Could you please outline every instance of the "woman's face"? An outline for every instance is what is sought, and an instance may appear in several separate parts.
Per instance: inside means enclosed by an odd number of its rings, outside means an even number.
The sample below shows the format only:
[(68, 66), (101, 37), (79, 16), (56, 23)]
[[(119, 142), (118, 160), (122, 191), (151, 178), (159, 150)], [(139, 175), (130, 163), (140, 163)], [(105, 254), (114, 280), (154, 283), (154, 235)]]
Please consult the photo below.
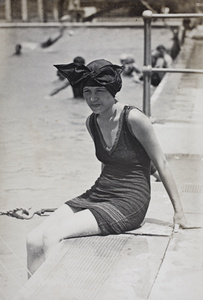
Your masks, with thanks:
[(111, 94), (105, 87), (101, 86), (88, 86), (83, 88), (83, 96), (91, 110), (96, 113), (100, 113), (104, 112), (110, 108), (115, 103), (115, 99), (114, 98)]

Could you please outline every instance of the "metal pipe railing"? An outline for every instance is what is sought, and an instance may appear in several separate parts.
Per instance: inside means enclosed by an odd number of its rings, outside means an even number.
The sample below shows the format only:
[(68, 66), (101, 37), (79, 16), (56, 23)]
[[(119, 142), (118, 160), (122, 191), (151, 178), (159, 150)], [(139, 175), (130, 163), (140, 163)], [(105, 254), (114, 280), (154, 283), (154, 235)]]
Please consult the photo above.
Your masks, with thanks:
[(188, 73), (199, 74), (203, 74), (203, 69), (182, 69), (176, 68), (178, 69), (170, 68), (152, 68), (152, 67), (148, 65), (149, 66), (144, 66), (142, 70), (143, 73), (149, 73), (151, 74), (153, 72), (157, 72), (174, 73)]
[[(150, 18), (163, 18), (161, 19), (166, 18), (201, 18), (203, 17), (203, 13), (181, 13), (173, 14), (175, 13), (171, 14), (153, 14), (152, 12), (152, 17)], [(145, 13), (144, 11), (143, 15)]]
[(148, 116), (151, 116), (151, 107), (150, 103), (151, 93), (150, 89), (151, 81), (151, 76), (152, 72), (158, 72), (183, 73), (190, 73), (203, 74), (203, 70), (195, 69), (183, 69), (161, 68), (152, 68), (151, 63), (151, 21), (156, 18), (162, 19), (171, 18), (203, 18), (203, 13), (194, 13), (172, 14), (153, 14), (151, 10), (147, 10), (143, 12), (144, 28), (144, 55), (143, 78), (143, 109), (144, 113)]
[[(144, 66), (151, 66), (151, 20), (150, 18), (146, 18), (145, 20), (144, 31)], [(150, 99), (151, 89), (151, 73), (149, 73), (145, 72), (143, 78), (143, 99)], [(143, 110), (146, 114), (150, 116), (151, 115), (150, 106), (151, 105), (148, 105), (147, 101), (144, 100), (143, 103)]]

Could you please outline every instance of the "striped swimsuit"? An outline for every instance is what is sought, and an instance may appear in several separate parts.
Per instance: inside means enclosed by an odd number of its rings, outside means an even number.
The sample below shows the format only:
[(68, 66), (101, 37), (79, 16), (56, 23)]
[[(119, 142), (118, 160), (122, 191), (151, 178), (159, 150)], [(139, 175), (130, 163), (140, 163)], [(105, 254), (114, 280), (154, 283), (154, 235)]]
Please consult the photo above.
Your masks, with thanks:
[(74, 208), (89, 209), (96, 219), (103, 235), (121, 233), (138, 228), (142, 222), (146, 214), (149, 205), (150, 197), (150, 160), (146, 152), (143, 147), (133, 134), (128, 121), (128, 115), (131, 109), (137, 108), (130, 106), (125, 106), (120, 114), (118, 130), (115, 141), (111, 149), (107, 148), (100, 129), (97, 122), (97, 115), (92, 113), (90, 117), (90, 129), (94, 140), (97, 158), (105, 165), (101, 174), (92, 187), (80, 196), (66, 202), (67, 205)]

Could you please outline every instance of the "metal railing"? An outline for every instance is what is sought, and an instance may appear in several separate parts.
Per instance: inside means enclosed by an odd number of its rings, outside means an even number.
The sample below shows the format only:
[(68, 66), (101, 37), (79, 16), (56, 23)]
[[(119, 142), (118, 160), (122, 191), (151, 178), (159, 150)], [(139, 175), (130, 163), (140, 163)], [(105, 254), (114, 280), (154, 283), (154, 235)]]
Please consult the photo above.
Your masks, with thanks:
[[(20, 17), (23, 22), (29, 22), (30, 20), (29, 15), (33, 15), (33, 13), (37, 15), (38, 21), (42, 22), (46, 22), (47, 20), (48, 11), (51, 9), (52, 11), (52, 17), (55, 22), (59, 22), (60, 20), (61, 15), (60, 8), (64, 6), (60, 4), (59, 0), (35, 0), (35, 4), (37, 7), (37, 12), (31, 11), (32, 8), (29, 5), (29, 0), (17, 0), (15, 1), (20, 3), (19, 8), (17, 8), (17, 13), (19, 13)], [(13, 21), (13, 16), (15, 7), (12, 5), (14, 1), (15, 0), (4, 0), (2, 7), (4, 6), (4, 11), (5, 19), (8, 23)], [(74, 14), (83, 12), (83, 10), (80, 5), (80, 0), (69, 0), (68, 3), (68, 11), (72, 16), (70, 20), (75, 21), (76, 17), (74, 17)]]
[[(47, 11), (45, 0), (36, 0), (37, 10), (37, 15), (40, 22), (45, 22), (46, 20), (46, 9)], [(29, 20), (29, 9), (28, 0), (17, 0), (20, 1), (20, 8), (21, 18), (23, 22), (28, 22)], [(5, 0), (5, 18), (7, 22), (12, 22), (13, 20), (13, 16), (12, 18), (13, 13), (12, 9), (14, 9), (12, 6), (12, 0)], [(59, 21), (58, 5), (58, 1), (57, 0), (53, 0), (51, 6), (52, 6), (53, 14), (54, 21)], [(69, 0), (72, 1), (74, 0)]]
[(158, 72), (183, 73), (190, 73), (203, 74), (203, 70), (201, 69), (184, 69), (162, 68), (153, 68), (151, 62), (151, 23), (153, 19), (180, 18), (203, 18), (203, 13), (173, 14), (153, 14), (151, 10), (147, 10), (143, 12), (144, 28), (144, 55), (143, 78), (143, 109), (144, 113), (148, 116), (151, 116), (151, 105), (150, 101), (151, 95), (151, 78), (152, 72)]

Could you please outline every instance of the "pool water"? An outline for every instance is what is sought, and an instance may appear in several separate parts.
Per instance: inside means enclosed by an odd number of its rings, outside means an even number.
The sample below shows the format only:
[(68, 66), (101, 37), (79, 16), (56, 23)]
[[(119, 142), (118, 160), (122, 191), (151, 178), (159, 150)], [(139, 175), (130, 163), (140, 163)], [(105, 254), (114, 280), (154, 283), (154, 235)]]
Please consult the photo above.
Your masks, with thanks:
[[(87, 63), (94, 59), (103, 58), (119, 64), (119, 56), (123, 53), (133, 53), (137, 64), (141, 69), (143, 61), (143, 29), (121, 28), (110, 29), (106, 28), (66, 28), (63, 37), (50, 47), (45, 49), (40, 48), (39, 44), (43, 41), (57, 33), (57, 29), (49, 28), (36, 28), (6, 29), (0, 29), (0, 38), (5, 42), (0, 45), (1, 72), (0, 77), (1, 111), (0, 117), (1, 127), (0, 131), (1, 139), (1, 206), (5, 206), (8, 202), (12, 204), (26, 202), (36, 203), (36, 198), (46, 202), (62, 203), (69, 198), (81, 192), (93, 183), (100, 170), (100, 166), (94, 156), (93, 144), (85, 128), (85, 121), (90, 112), (84, 100), (74, 100), (70, 86), (51, 98), (46, 97), (54, 87), (54, 82), (57, 78), (54, 64), (71, 62), (75, 56), (83, 56)], [(123, 90), (117, 96), (118, 100), (142, 108), (142, 85), (133, 82), (131, 78), (123, 77)], [(168, 47), (172, 44), (170, 29), (154, 29), (152, 37), (152, 48), (161, 43)], [(22, 44), (22, 56), (13, 55), (17, 43)]]

